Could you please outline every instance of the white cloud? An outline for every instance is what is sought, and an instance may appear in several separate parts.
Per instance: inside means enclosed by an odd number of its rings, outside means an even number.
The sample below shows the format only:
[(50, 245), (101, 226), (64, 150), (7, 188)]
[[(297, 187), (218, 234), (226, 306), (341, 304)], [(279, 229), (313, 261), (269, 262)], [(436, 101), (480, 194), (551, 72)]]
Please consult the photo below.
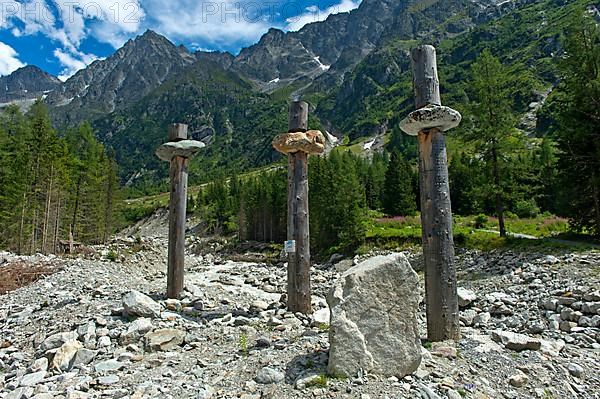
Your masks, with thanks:
[(286, 29), (290, 31), (297, 31), (309, 23), (318, 22), (326, 20), (330, 15), (340, 13), (348, 12), (357, 8), (360, 4), (361, 0), (341, 0), (341, 2), (323, 10), (320, 9), (316, 6), (310, 6), (305, 9), (305, 12), (299, 15), (285, 19), (287, 24)]
[(78, 71), (84, 68), (91, 63), (100, 58), (92, 54), (86, 54), (79, 52), (73, 54), (66, 52), (61, 49), (54, 49), (54, 55), (59, 61), (64, 68), (58, 77), (60, 80), (64, 81), (73, 75)]
[(0, 76), (8, 75), (17, 69), (26, 65), (17, 58), (18, 54), (13, 48), (6, 44), (0, 41)]
[(248, 0), (224, 0), (219, 2), (191, 0), (170, 1), (158, 0), (145, 0), (144, 7), (149, 19), (147, 26), (173, 39), (188, 39), (202, 41), (206, 45), (210, 44), (220, 46), (242, 41), (249, 42), (258, 40), (271, 26), (269, 22), (272, 13), (268, 6), (259, 2)]
[[(91, 32), (99, 40), (118, 47), (133, 33), (139, 32), (145, 13), (139, 0), (26, 0), (22, 2), (17, 2), (13, 0), (4, 0), (1, 5), (0, 16), (0, 29), (13, 29), (18, 35), (30, 35), (40, 33), (58, 42), (66, 49), (72, 52), (76, 52), (82, 42)], [(14, 25), (17, 21), (23, 25), (22, 30)]]

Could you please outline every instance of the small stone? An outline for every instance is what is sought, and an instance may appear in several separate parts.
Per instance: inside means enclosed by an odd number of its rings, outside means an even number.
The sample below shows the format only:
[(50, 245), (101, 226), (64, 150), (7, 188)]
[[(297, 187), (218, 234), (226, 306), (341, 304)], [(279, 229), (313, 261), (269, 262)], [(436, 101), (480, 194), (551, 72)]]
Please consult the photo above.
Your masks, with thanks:
[(454, 346), (452, 342), (433, 342), (432, 347), (431, 354), (440, 357), (451, 359), (455, 359), (457, 356), (457, 350), (455, 346)]
[(94, 366), (95, 371), (99, 373), (102, 372), (109, 372), (116, 371), (120, 370), (126, 366), (122, 363), (114, 359), (109, 360), (98, 363)]
[(586, 301), (595, 302), (599, 302), (600, 300), (600, 290), (598, 290), (584, 294), (583, 299)]
[(60, 347), (57, 352), (56, 352), (52, 361), (52, 367), (59, 370), (64, 371), (70, 370), (73, 364), (73, 360), (79, 349), (83, 348), (83, 345), (78, 341), (69, 341)]
[(491, 314), (488, 312), (481, 312), (483, 313), (479, 313), (475, 318), (474, 317), (473, 324), (477, 326), (478, 325), (485, 326), (490, 322), (491, 318)]
[(319, 325), (329, 325), (330, 321), (330, 312), (329, 308), (323, 308), (314, 313), (313, 318), (314, 316), (314, 321)]
[(502, 344), (508, 349), (517, 351), (528, 350), (539, 350), (541, 347), (541, 340), (533, 338), (526, 335), (505, 331), (496, 330), (492, 332), (492, 338), (493, 340)]
[(271, 342), (268, 338), (264, 337), (259, 337), (256, 341), (256, 342), (255, 346), (258, 348), (266, 348), (270, 347), (272, 343)]
[(86, 349), (87, 348), (82, 348), (77, 351), (77, 352), (73, 361), (73, 367), (81, 365), (86, 365), (92, 362), (95, 357), (98, 353), (98, 351)]
[(148, 296), (139, 292), (134, 290), (123, 296), (122, 303), (124, 316), (143, 317), (155, 318), (160, 316), (161, 306)]
[(285, 376), (282, 372), (269, 367), (264, 367), (260, 369), (255, 378), (255, 382), (262, 384), (273, 384), (278, 383), (284, 380)]
[(466, 289), (460, 286), (457, 290), (458, 299), (459, 305), (459, 307), (463, 307), (463, 308), (468, 306), (477, 299), (477, 297), (474, 291)]
[(200, 388), (196, 396), (196, 399), (211, 399), (215, 395), (215, 391), (211, 386), (207, 385), (203, 386), (205, 387)]
[(137, 342), (141, 337), (152, 329), (152, 323), (151, 319), (147, 318), (138, 318), (130, 324), (126, 332), (121, 335), (121, 344), (126, 345)]
[(42, 371), (36, 372), (23, 376), (20, 382), (20, 386), (25, 387), (29, 387), (34, 386), (43, 381), (46, 375), (46, 371)]
[(567, 368), (569, 372), (573, 377), (580, 378), (582, 377), (584, 371), (583, 367), (577, 364), (573, 363), (568, 363)]
[(119, 382), (120, 380), (120, 378), (116, 375), (110, 375), (108, 376), (103, 376), (98, 378), (98, 382), (100, 385), (104, 385), (108, 386), (109, 385), (113, 385)]
[(41, 346), (41, 351), (46, 351), (54, 349), (61, 347), (65, 343), (71, 341), (77, 340), (79, 335), (75, 330), (71, 332), (66, 332), (54, 334), (50, 336), (45, 339)]
[(234, 318), (234, 326), (242, 326), (249, 325), (252, 321), (252, 320), (246, 317), (241, 316)]
[(168, 351), (173, 349), (181, 345), (185, 338), (185, 332), (175, 329), (160, 329), (153, 332), (146, 334), (144, 338), (148, 349), (154, 351)]
[(516, 374), (509, 377), (509, 381), (510, 385), (514, 387), (519, 388), (523, 386), (528, 383), (529, 377), (525, 374), (521, 372), (520, 372)]
[(576, 327), (577, 327), (577, 323), (572, 322), (568, 321), (561, 321), (559, 325), (560, 330), (564, 332), (571, 332), (572, 329)]
[(547, 255), (544, 259), (543, 263), (548, 264), (555, 264), (560, 263), (560, 260), (556, 257), (552, 255)]
[(472, 326), (474, 323), (474, 321), (478, 314), (475, 310), (471, 309), (467, 309), (465, 310), (460, 312), (459, 316), (459, 320), (466, 326)]
[(33, 372), (43, 371), (47, 371), (49, 363), (47, 358), (45, 357), (41, 357), (43, 358), (36, 359), (30, 368), (30, 371)]
[(255, 300), (257, 301), (253, 301), (250, 306), (250, 310), (253, 311), (257, 312), (264, 311), (268, 309), (269, 305), (267, 302), (260, 300)]

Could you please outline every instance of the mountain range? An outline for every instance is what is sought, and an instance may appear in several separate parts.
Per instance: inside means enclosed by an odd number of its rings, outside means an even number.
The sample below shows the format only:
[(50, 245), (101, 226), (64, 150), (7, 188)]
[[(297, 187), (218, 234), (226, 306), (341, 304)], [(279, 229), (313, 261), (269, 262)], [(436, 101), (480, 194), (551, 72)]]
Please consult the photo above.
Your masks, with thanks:
[(220, 52), (191, 52), (150, 30), (130, 41), (108, 58), (96, 61), (63, 82), (34, 66), (26, 66), (0, 79), (0, 103), (18, 102), (25, 103), (41, 97), (50, 106), (56, 128), (75, 126), (86, 120), (91, 122), (98, 137), (115, 151), (124, 182), (131, 184), (156, 181), (166, 176), (166, 168), (153, 156), (154, 150), (166, 137), (166, 124), (173, 122), (188, 123), (193, 138), (205, 140), (212, 145), (192, 165), (192, 178), (201, 180), (219, 172), (251, 168), (272, 162), (280, 157), (271, 149), (270, 138), (286, 129), (286, 105), (290, 98), (302, 98), (310, 102), (313, 116), (312, 126), (324, 129), (340, 137), (383, 136), (396, 129), (398, 119), (412, 108), (409, 49), (420, 43), (433, 43), (438, 49), (444, 102), (458, 107), (467, 100), (469, 65), (484, 47), (488, 47), (507, 64), (523, 71), (522, 97), (517, 110), (526, 115), (530, 103), (540, 101), (557, 80), (553, 62), (560, 54), (560, 32), (571, 14), (584, 9), (599, 16), (600, 3), (589, 0), (444, 0), (364, 0), (356, 10), (329, 16), (325, 21), (308, 24), (295, 33), (271, 29), (254, 45), (244, 49), (237, 55)]

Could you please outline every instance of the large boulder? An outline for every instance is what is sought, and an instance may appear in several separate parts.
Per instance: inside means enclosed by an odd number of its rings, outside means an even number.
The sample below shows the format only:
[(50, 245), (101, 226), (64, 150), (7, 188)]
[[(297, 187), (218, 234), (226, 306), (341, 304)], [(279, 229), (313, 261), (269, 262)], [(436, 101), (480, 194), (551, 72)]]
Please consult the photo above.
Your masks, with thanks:
[(335, 284), (328, 296), (327, 301), (331, 310), (330, 323), (330, 346), (328, 371), (331, 375), (347, 377), (355, 376), (359, 369), (384, 376), (395, 376), (401, 378), (416, 371), (421, 361), (421, 348), (417, 324), (417, 316), (419, 300), (418, 289), (418, 277), (403, 254), (393, 254), (386, 256), (378, 256), (361, 263), (345, 272)]

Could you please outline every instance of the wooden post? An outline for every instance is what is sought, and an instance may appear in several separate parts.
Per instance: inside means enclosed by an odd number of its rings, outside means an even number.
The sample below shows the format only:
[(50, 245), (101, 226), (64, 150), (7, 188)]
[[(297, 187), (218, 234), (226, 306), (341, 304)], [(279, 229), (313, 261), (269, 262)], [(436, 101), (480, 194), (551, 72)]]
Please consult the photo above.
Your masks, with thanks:
[[(289, 253), (288, 266), (287, 304), (290, 311), (308, 314), (312, 313), (311, 302), (310, 265), (309, 220), (308, 179), (308, 153), (301, 151), (288, 154), (288, 213), (287, 234), (288, 240), (295, 242), (295, 251)], [(306, 132), (308, 125), (308, 103), (300, 101), (296, 101), (291, 104), (289, 112), (289, 133)]]
[[(423, 129), (418, 134), (421, 214), (423, 247), (425, 267), (428, 339), (431, 341), (456, 340), (460, 337), (454, 244), (445, 137), (439, 128)], [(417, 110), (432, 105), (441, 106), (435, 48), (427, 45), (412, 50), (413, 79)]]
[[(170, 178), (171, 184), (169, 208), (169, 233), (168, 256), (167, 293), (168, 298), (178, 298), (183, 289), (184, 281), (185, 232), (186, 220), (187, 187), (188, 181), (188, 158), (180, 156), (174, 156), (170, 162)], [(188, 126), (184, 124), (173, 124), (169, 126), (169, 141), (174, 142), (186, 140)]]

